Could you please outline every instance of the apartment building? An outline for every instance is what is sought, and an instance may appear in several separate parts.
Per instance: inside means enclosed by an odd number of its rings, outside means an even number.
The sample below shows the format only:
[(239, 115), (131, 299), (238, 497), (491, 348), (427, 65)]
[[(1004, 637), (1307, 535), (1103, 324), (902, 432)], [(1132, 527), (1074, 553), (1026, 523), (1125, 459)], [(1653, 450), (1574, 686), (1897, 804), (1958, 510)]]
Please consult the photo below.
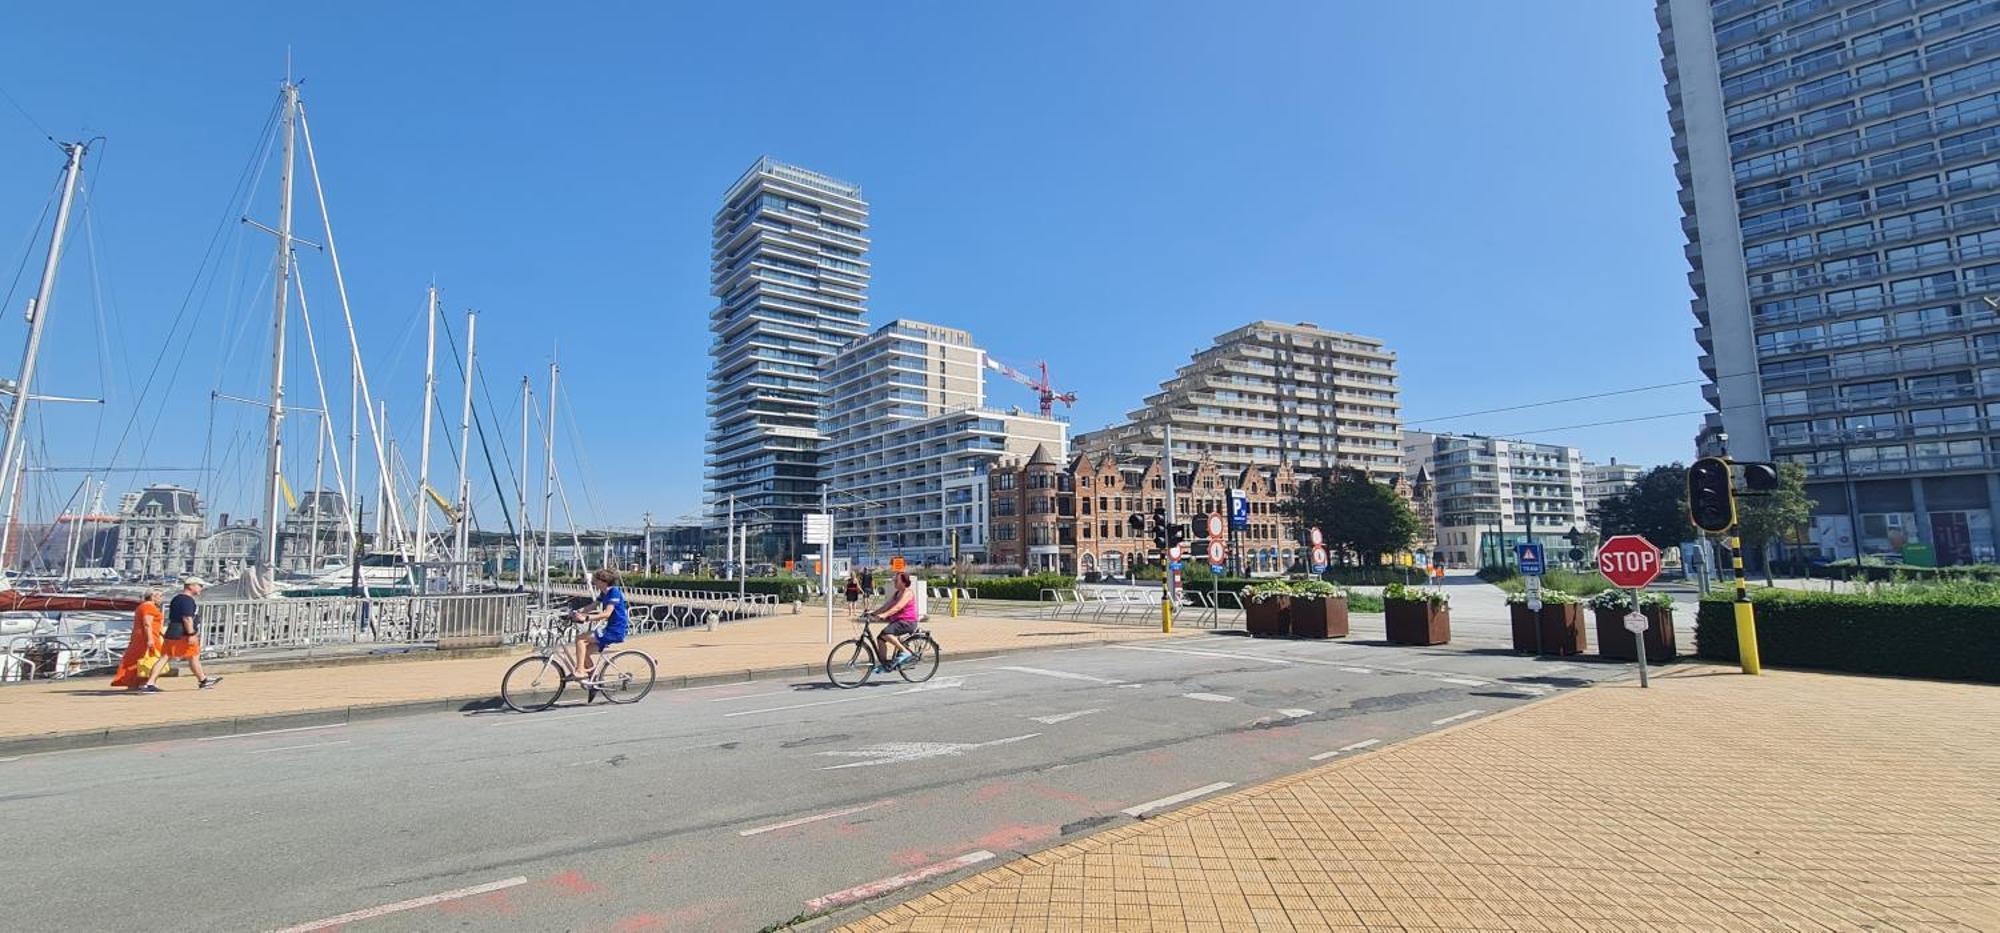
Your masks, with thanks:
[(1039, 453), (1059, 464), (1067, 452), (1067, 423), (1059, 418), (985, 407), (985, 353), (967, 331), (913, 320), (896, 320), (843, 347), (831, 361), (825, 380), (830, 399), (820, 425), (822, 478), (831, 485), (836, 518), (834, 554), (866, 564), (884, 564), (897, 555), (916, 565), (948, 563), (955, 543), (961, 557), (984, 563), (993, 543), (989, 529), (989, 472), (1002, 458), (1027, 459)]
[(1510, 563), (1515, 545), (1531, 541), (1543, 544), (1550, 553), (1569, 549), (1569, 534), (1588, 528), (1582, 457), (1578, 448), (1472, 435), (1413, 432), (1405, 433), (1405, 454), (1413, 477), (1420, 475), (1429, 481), (1435, 553), (1450, 566), (1471, 567)]
[(1608, 463), (1598, 463), (1586, 462), (1583, 467), (1585, 512), (1592, 528), (1598, 528), (1598, 510), (1603, 500), (1619, 495), (1635, 486), (1647, 468), (1632, 464), (1622, 464), (1612, 457)]
[(1995, 560), (1994, 510), (2000, 507), (2000, 285), (2000, 5), (1986, 0), (1656, 0), (1701, 369), (1710, 413), (1697, 441), (1705, 452), (1802, 464), (1815, 505), (1811, 541), (1822, 556), (1848, 559), (1860, 554), (1943, 564)]
[(1211, 458), (1220, 469), (1236, 471), (1285, 465), (1306, 475), (1336, 466), (1360, 469), (1379, 482), (1392, 483), (1403, 475), (1396, 356), (1377, 339), (1328, 330), (1312, 325), (1259, 321), (1227, 332), (1181, 367), (1123, 423), (1076, 437), (1079, 452), (1150, 458), (1160, 456), (1166, 429), (1171, 425), (1175, 460), (1191, 463)]

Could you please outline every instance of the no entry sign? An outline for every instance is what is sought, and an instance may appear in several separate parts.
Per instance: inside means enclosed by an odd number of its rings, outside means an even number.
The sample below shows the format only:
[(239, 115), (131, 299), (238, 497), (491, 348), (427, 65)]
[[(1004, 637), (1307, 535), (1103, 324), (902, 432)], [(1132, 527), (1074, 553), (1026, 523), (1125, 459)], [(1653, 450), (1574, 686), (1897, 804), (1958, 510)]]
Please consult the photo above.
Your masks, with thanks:
[(1643, 588), (1652, 582), (1661, 570), (1660, 550), (1640, 535), (1619, 535), (1608, 539), (1599, 550), (1598, 570), (1616, 586), (1629, 589)]

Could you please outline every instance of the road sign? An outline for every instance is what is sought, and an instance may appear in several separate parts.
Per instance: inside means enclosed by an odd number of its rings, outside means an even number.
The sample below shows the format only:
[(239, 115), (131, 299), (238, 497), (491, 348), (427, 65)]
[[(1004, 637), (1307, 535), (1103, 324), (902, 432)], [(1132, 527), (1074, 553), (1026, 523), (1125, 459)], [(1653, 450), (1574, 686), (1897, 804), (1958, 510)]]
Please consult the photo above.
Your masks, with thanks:
[(905, 559), (899, 556), (891, 557), (890, 568), (892, 572), (900, 573), (905, 571), (906, 565)]
[(1223, 538), (1226, 534), (1225, 521), (1221, 515), (1209, 515), (1207, 522), (1207, 528), (1208, 536), (1211, 540)]
[(1517, 559), (1520, 572), (1526, 576), (1533, 577), (1541, 575), (1544, 571), (1544, 558), (1542, 546), (1536, 543), (1523, 543), (1516, 546)]
[(1636, 610), (1623, 617), (1624, 627), (1629, 631), (1638, 634), (1644, 633), (1649, 627), (1648, 620), (1642, 612)]
[[(1315, 574), (1322, 573), (1327, 569), (1329, 556), (1326, 547), (1317, 544), (1312, 548), (1311, 555), (1312, 567)], [(1317, 537), (1317, 529), (1314, 536)]]
[(1661, 570), (1660, 550), (1640, 535), (1618, 535), (1607, 540), (1599, 550), (1598, 569), (1614, 586), (1631, 589), (1642, 588), (1650, 584)]
[(812, 513), (804, 515), (804, 542), (808, 544), (830, 544), (832, 522), (830, 514), (822, 513)]
[(1413, 553), (1412, 558), (1414, 566), (1420, 569), (1427, 569), (1430, 565), (1430, 556), (1428, 552), (1419, 550)]
[(1176, 560), (1169, 564), (1171, 570), (1178, 573), (1183, 569), (1183, 562)]
[(1183, 549), (1181, 545), (1175, 544), (1169, 550), (1169, 561), (1176, 565), (1176, 569), (1183, 558)]
[(1227, 551), (1225, 544), (1219, 540), (1211, 540), (1207, 548), (1207, 556), (1211, 565), (1218, 567), (1225, 563)]
[(1321, 529), (1317, 527), (1313, 527), (1309, 529), (1309, 537), (1310, 543), (1317, 548), (1325, 543)]
[(1248, 528), (1250, 511), (1247, 495), (1243, 490), (1233, 489), (1229, 491), (1230, 513), (1230, 525), (1237, 529)]

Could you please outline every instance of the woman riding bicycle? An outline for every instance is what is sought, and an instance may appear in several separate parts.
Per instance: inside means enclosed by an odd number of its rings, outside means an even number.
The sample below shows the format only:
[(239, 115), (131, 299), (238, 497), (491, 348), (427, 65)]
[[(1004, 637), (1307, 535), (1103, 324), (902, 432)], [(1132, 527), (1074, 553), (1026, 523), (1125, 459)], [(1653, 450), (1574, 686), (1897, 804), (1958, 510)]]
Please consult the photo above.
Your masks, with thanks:
[(593, 649), (599, 653), (611, 645), (623, 642), (626, 638), (628, 629), (628, 604), (622, 591), (617, 585), (619, 576), (609, 568), (596, 570), (592, 575), (591, 583), (597, 594), (595, 608), (574, 611), (569, 614), (572, 620), (587, 625), (603, 622), (602, 630), (594, 632), (587, 628), (579, 632), (576, 642), (577, 678), (582, 681), (590, 676)]
[(882, 607), (866, 615), (888, 623), (877, 636), (879, 657), (894, 659), (876, 668), (875, 673), (886, 673), (908, 662), (914, 656), (903, 645), (900, 637), (916, 633), (919, 616), (919, 608), (909, 574), (897, 571), (894, 580), (894, 589), (887, 601)]

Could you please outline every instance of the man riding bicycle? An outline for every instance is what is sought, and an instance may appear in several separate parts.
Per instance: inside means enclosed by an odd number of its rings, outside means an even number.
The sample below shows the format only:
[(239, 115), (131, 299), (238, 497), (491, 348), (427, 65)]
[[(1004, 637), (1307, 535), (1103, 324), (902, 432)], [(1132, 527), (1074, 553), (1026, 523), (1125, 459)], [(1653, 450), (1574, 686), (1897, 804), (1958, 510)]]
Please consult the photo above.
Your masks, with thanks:
[(592, 655), (626, 639), (628, 630), (628, 606), (626, 598), (617, 584), (619, 576), (609, 568), (596, 570), (591, 576), (591, 584), (597, 593), (594, 608), (572, 611), (568, 617), (573, 621), (587, 625), (604, 623), (601, 629), (596, 631), (586, 628), (578, 634), (575, 646), (577, 662), (576, 675), (579, 680), (586, 680), (592, 670)]
[(888, 623), (877, 636), (878, 657), (893, 661), (886, 661), (875, 669), (876, 674), (887, 673), (910, 661), (914, 656), (904, 645), (900, 637), (916, 633), (919, 616), (919, 608), (909, 575), (903, 571), (895, 574), (894, 590), (887, 601), (882, 607), (866, 615)]

